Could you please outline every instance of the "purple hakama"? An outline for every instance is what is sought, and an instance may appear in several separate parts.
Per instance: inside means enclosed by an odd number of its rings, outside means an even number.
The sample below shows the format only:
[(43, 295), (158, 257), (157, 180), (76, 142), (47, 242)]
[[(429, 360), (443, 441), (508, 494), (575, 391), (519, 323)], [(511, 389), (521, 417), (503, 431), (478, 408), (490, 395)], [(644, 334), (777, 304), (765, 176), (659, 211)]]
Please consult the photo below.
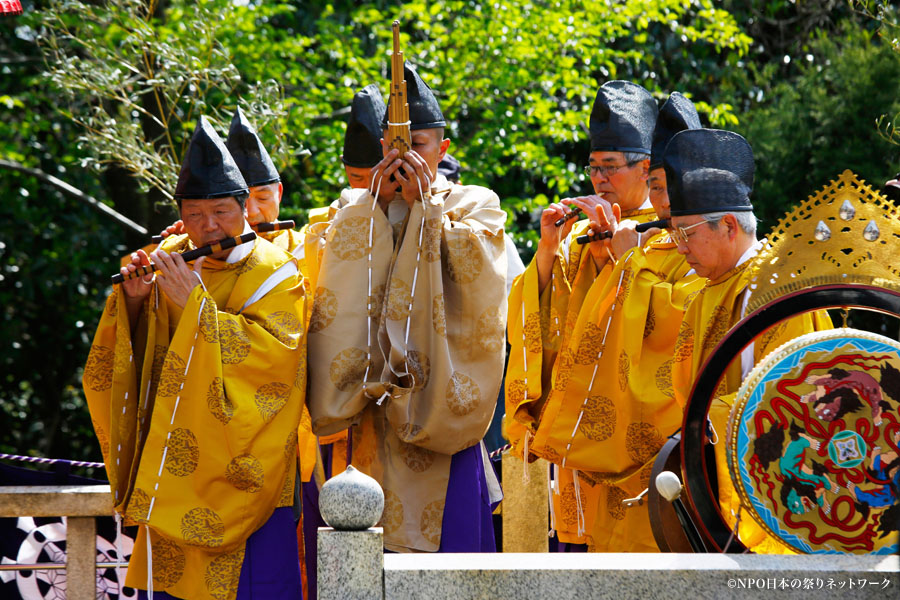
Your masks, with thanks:
[[(291, 507), (281, 507), (276, 509), (264, 525), (248, 538), (238, 586), (237, 600), (267, 599), (278, 600), (293, 600), (302, 599), (302, 589), (295, 524)], [(175, 597), (162, 591), (154, 591), (154, 600), (180, 600)], [(138, 590), (138, 599), (147, 600), (148, 594), (143, 590)]]
[(493, 508), (491, 504), (481, 452), (481, 443), (452, 455), (450, 473), (443, 517), (441, 542), (439, 552), (496, 552), (496, 547), (492, 519)]

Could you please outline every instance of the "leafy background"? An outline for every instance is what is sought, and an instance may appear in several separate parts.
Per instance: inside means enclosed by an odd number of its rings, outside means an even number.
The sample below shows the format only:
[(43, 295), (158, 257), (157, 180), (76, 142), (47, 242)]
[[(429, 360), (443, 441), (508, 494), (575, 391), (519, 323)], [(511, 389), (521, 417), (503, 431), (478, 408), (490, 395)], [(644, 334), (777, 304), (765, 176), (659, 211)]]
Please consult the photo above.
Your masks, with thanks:
[[(896, 9), (880, 0), (746, 0), (628, 0), (621, 2), (432, 0), (424, 1), (173, 0), (24, 1), (25, 15), (0, 20), (0, 386), (0, 452), (100, 460), (80, 386), (82, 367), (118, 258), (146, 241), (146, 236), (93, 209), (83, 198), (93, 197), (153, 232), (174, 220), (170, 196), (185, 143), (199, 114), (209, 114), (223, 133), (236, 105), (248, 111), (281, 169), (286, 191), (281, 215), (304, 221), (309, 208), (327, 205), (345, 184), (340, 157), (347, 113), (354, 91), (371, 82), (387, 83), (391, 20), (401, 19), (404, 52), (438, 94), (465, 182), (489, 186), (500, 195), (521, 255), (528, 262), (537, 240), (536, 216), (547, 202), (589, 189), (581, 170), (588, 152), (586, 123), (597, 86), (613, 78), (636, 80), (662, 101), (673, 89), (693, 98), (706, 125), (740, 131), (753, 145), (758, 167), (754, 200), (765, 232), (783, 212), (849, 167), (877, 187), (900, 169), (900, 155), (892, 126), (900, 112), (900, 60)], [(67, 191), (47, 178), (52, 175), (75, 189)]]

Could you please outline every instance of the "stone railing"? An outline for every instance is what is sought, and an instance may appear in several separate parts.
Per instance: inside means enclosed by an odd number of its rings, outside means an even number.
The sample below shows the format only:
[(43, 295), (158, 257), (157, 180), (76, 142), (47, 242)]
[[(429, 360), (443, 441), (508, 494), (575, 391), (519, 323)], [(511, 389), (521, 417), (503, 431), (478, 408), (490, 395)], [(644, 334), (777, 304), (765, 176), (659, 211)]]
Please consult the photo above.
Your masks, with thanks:
[(88, 486), (0, 486), (0, 517), (17, 517), (21, 516), (42, 517), (66, 517), (66, 563), (6, 564), (0, 566), (0, 570), (39, 570), (66, 569), (66, 596), (68, 600), (94, 600), (97, 596), (97, 568), (113, 567), (115, 563), (96, 565), (97, 549), (95, 518), (99, 516), (110, 517), (113, 510), (109, 485)]
[(897, 595), (900, 584), (900, 556), (811, 555), (639, 554), (549, 554), (527, 553), (480, 554), (382, 554), (382, 530), (374, 527), (365, 531), (341, 531), (321, 527), (319, 531), (318, 600), (429, 600), (469, 598), (512, 598), (520, 600), (555, 598), (713, 598), (743, 598), (816, 599), (845, 594), (855, 600), (883, 600)]
[[(753, 598), (776, 594), (778, 598), (819, 598), (846, 592), (856, 599), (878, 599), (896, 596), (900, 588), (900, 557), (893, 555), (748, 555), (659, 553), (655, 554), (552, 554), (533, 552), (542, 545), (546, 548), (546, 519), (546, 510), (546, 466), (530, 466), (529, 480), (523, 481), (521, 460), (517, 464), (504, 458), (504, 465), (510, 514), (504, 513), (504, 526), (518, 519), (531, 530), (509, 541), (531, 553), (473, 554), (383, 554), (383, 529), (369, 526), (380, 518), (383, 497), (377, 483), (353, 470), (350, 477), (338, 475), (323, 486), (319, 501), (324, 520), (336, 527), (318, 529), (318, 600), (426, 600), (469, 598), (506, 598), (543, 600), (548, 597), (571, 598)], [(528, 520), (527, 511), (539, 513)], [(504, 548), (508, 539), (504, 531)]]

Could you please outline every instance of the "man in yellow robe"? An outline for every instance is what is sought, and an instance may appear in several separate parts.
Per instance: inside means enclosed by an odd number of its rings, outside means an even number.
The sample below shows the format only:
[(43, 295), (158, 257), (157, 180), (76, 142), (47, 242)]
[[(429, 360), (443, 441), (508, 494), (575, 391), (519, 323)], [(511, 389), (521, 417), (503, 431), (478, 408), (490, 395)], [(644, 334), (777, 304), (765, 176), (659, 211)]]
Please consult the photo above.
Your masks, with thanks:
[[(667, 233), (623, 253), (603, 286), (593, 285), (585, 298), (568, 348), (577, 359), (559, 392), (552, 391), (534, 441), (564, 447), (561, 474), (578, 474), (579, 484), (568, 491), (582, 494), (581, 504), (588, 550), (602, 552), (658, 552), (650, 525), (647, 501), (626, 503), (626, 499), (641, 497), (647, 490), (653, 463), (666, 438), (681, 428), (682, 410), (674, 400), (671, 384), (672, 353), (686, 302), (702, 287), (704, 280), (694, 273)], [(669, 218), (669, 203), (662, 171), (662, 154), (669, 140), (677, 131), (701, 127), (694, 104), (675, 91), (661, 107), (655, 125), (650, 161), (650, 201), (659, 219)], [(577, 503), (575, 512), (561, 512), (563, 517), (579, 519)], [(614, 222), (603, 227), (618, 228)]]
[(490, 504), (499, 500), (498, 489), (481, 442), (490, 421), (502, 375), (506, 268), (503, 234), (505, 215), (494, 192), (477, 186), (451, 185), (436, 169), (451, 142), (443, 137), (445, 122), (434, 94), (409, 65), (405, 69), (412, 147), (401, 161), (392, 149), (374, 169), (370, 190), (344, 190), (340, 207), (320, 236), (311, 228), (306, 250), (315, 282), (315, 299), (309, 330), (311, 347), (309, 395), (314, 431), (323, 436), (351, 427), (353, 464), (381, 482), (386, 498), (382, 523), (386, 548), (395, 551), (492, 551), (494, 547)]
[[(246, 203), (248, 222), (252, 225), (267, 222), (273, 222), (278, 219), (283, 193), (283, 185), (279, 174), (271, 158), (254, 128), (246, 118), (241, 109), (237, 108), (231, 123), (226, 145), (247, 183), (249, 191), (249, 196)], [(291, 253), (298, 259), (302, 259), (303, 237), (301, 232), (290, 229), (258, 234), (275, 245)]]
[[(729, 329), (743, 318), (750, 294), (748, 285), (753, 274), (747, 267), (763, 245), (756, 237), (756, 220), (749, 197), (753, 185), (754, 165), (752, 150), (746, 140), (736, 133), (717, 130), (699, 129), (676, 134), (665, 150), (664, 164), (671, 207), (672, 232), (681, 253), (697, 274), (707, 278), (706, 284), (692, 301), (684, 316), (674, 353), (672, 381), (676, 399), (682, 407), (686, 406), (693, 385), (703, 364)], [(742, 380), (757, 362), (781, 344), (807, 332), (832, 327), (826, 312), (822, 311), (794, 318), (769, 329), (729, 365), (710, 410), (710, 423), (718, 442), (715, 447), (719, 502), (727, 522), (734, 527), (738, 517), (740, 502), (731, 482), (726, 460), (724, 439), (731, 405)], [(749, 518), (742, 518), (737, 533), (743, 543), (756, 552), (782, 552), (780, 544), (770, 538)]]
[[(98, 327), (84, 373), (84, 389), (109, 476), (116, 512), (140, 527), (128, 570), (127, 585), (163, 598), (230, 599), (256, 594), (268, 597), (299, 597), (300, 575), (292, 513), (298, 425), (305, 392), (304, 288), (292, 257), (261, 238), (186, 264), (178, 253), (250, 231), (242, 206), (248, 190), (233, 160), (205, 117), (201, 117), (188, 149), (175, 193), (187, 235), (169, 236), (151, 256), (160, 274), (130, 279), (113, 289)], [(151, 261), (141, 249), (121, 271), (125, 276)]]
[[(576, 357), (569, 349), (573, 335), (582, 335), (576, 323), (587, 325), (582, 314), (587, 294), (594, 292), (593, 310), (601, 292), (610, 282), (617, 258), (625, 255), (640, 242), (634, 224), (657, 218), (648, 198), (647, 180), (652, 137), (657, 115), (656, 101), (641, 87), (630, 82), (612, 81), (599, 87), (590, 118), (591, 146), (588, 170), (596, 194), (550, 205), (541, 215), (541, 238), (533, 261), (515, 283), (509, 297), (509, 340), (511, 347), (506, 382), (506, 433), (516, 451), (524, 453), (530, 461), (537, 455), (554, 463), (553, 499), (554, 525), (562, 544), (587, 544), (600, 495), (596, 486), (585, 485), (562, 463), (565, 446), (549, 444), (540, 425), (552, 395), (563, 393)], [(590, 230), (603, 231), (620, 218), (611, 241), (581, 244), (575, 238)], [(567, 203), (579, 209), (589, 217), (573, 226), (569, 220), (562, 228), (554, 224), (568, 213)], [(586, 338), (598, 348), (602, 336), (593, 331)], [(593, 365), (597, 352), (579, 359)], [(641, 241), (649, 239), (654, 232), (648, 232)]]

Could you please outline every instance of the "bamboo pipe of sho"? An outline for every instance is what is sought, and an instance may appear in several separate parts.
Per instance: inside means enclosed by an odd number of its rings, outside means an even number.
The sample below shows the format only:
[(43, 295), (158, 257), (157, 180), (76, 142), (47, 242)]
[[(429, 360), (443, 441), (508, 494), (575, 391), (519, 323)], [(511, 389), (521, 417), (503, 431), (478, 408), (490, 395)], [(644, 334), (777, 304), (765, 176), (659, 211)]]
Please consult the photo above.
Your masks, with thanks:
[(398, 158), (402, 159), (411, 148), (411, 141), (410, 118), (407, 91), (407, 83), (404, 78), (405, 74), (405, 61), (403, 53), (400, 49), (400, 22), (396, 20), (392, 23), (393, 43), (393, 51), (391, 57), (391, 84), (387, 123), (388, 127), (387, 140), (391, 149), (395, 148), (399, 150)]
[[(608, 231), (602, 232), (594, 232), (576, 237), (576, 242), (582, 244), (601, 240), (611, 238), (612, 234)], [(637, 232), (642, 233), (652, 228), (659, 228), (664, 229), (670, 227), (670, 221), (667, 219), (663, 219), (659, 220), (639, 224), (634, 228)]]
[[(285, 221), (265, 222), (250, 225), (251, 229), (259, 233), (278, 231), (289, 229), (293, 229), (296, 225), (295, 221), (291, 220), (283, 220)], [(160, 235), (156, 235), (151, 238), (151, 244), (160, 244), (165, 238), (165, 236)]]
[[(186, 263), (203, 256), (207, 256), (223, 250), (231, 248), (252, 241), (257, 237), (256, 233), (251, 231), (242, 235), (223, 239), (208, 245), (184, 252), (180, 254)], [(120, 273), (113, 275), (111, 279), (113, 284), (123, 283), (125, 281), (146, 275), (158, 270), (158, 266), (152, 263), (149, 265), (141, 266), (134, 271), (124, 276)]]

